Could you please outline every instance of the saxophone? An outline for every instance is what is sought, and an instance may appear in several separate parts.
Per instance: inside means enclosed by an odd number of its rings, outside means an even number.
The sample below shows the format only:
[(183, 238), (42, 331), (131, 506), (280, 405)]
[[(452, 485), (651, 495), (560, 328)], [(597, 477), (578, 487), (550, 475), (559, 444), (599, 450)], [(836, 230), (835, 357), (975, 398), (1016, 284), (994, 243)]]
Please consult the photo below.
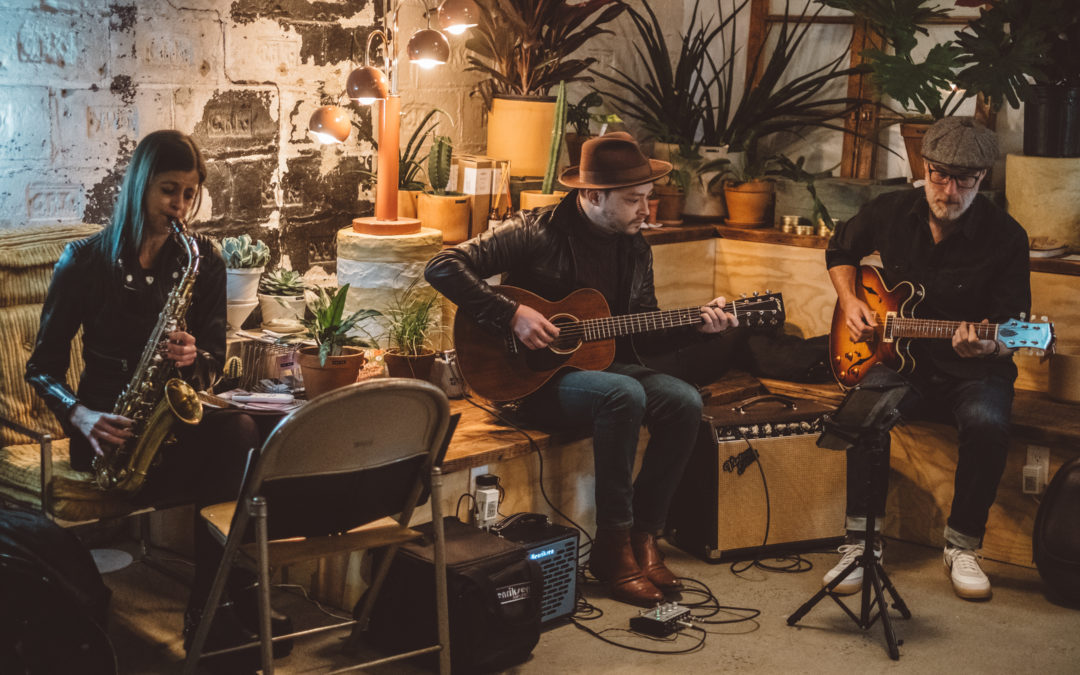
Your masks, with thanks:
[(183, 276), (172, 289), (153, 329), (131, 380), (118, 397), (112, 413), (133, 419), (133, 437), (104, 456), (94, 456), (93, 467), (96, 483), (103, 490), (130, 495), (135, 493), (142, 487), (160, 448), (172, 440), (171, 430), (176, 420), (194, 426), (202, 419), (202, 404), (193, 388), (181, 379), (174, 376), (174, 365), (164, 357), (169, 334), (177, 330), (183, 330), (199, 265), (199, 250), (195, 238), (186, 234), (184, 224), (172, 218), (170, 224), (174, 236), (187, 254), (187, 264)]

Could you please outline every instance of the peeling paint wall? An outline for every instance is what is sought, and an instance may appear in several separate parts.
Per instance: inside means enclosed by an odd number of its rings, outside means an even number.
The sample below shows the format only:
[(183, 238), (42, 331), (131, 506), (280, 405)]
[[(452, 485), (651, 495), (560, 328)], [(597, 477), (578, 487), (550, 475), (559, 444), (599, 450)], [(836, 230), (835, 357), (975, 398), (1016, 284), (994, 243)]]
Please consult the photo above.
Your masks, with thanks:
[[(361, 61), (364, 39), (380, 22), (386, 0), (116, 0), (0, 0), (0, 229), (72, 222), (108, 223), (124, 172), (137, 141), (151, 131), (172, 127), (191, 134), (207, 156), (209, 173), (201, 211), (194, 221), (215, 237), (245, 233), (264, 239), (274, 252), (272, 262), (304, 271), (317, 264), (331, 269), (336, 258), (334, 232), (373, 210), (373, 187), (364, 175), (374, 164), (370, 110), (348, 104), (358, 129), (343, 146), (319, 146), (307, 134), (307, 121), (318, 105), (347, 102), (343, 95), (346, 74)], [(432, 106), (450, 113), (438, 131), (454, 138), (456, 152), (483, 153), (485, 142), (481, 101), (469, 94), (477, 76), (465, 71), (464, 37), (451, 36), (452, 63), (430, 72), (409, 66), (403, 58), (398, 79), (403, 101), (403, 138)], [(594, 41), (581, 51), (598, 58), (601, 67), (632, 67), (626, 36), (633, 32), (625, 16), (615, 28), (617, 34)], [(420, 0), (402, 3), (399, 23), (405, 36), (425, 24)], [(672, 28), (670, 39), (675, 40), (685, 12), (683, 0), (653, 2)], [(569, 93), (576, 102), (588, 89), (576, 84)]]

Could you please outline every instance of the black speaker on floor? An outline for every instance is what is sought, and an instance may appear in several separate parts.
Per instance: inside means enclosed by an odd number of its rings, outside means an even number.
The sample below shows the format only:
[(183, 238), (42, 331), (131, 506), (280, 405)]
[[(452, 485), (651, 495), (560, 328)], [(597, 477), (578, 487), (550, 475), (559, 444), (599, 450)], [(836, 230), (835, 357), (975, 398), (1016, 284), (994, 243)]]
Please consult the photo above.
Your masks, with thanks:
[(576, 574), (579, 534), (576, 529), (550, 523), (545, 515), (533, 513), (520, 513), (508, 517), (492, 527), (492, 531), (506, 539), (522, 545), (526, 548), (527, 558), (537, 563), (542, 570), (543, 582), (541, 613), (541, 623), (545, 624), (573, 615), (576, 597)]
[(813, 548), (838, 541), (845, 534), (846, 454), (818, 448), (815, 443), (822, 430), (822, 415), (832, 409), (817, 402), (769, 395), (705, 409), (696, 446), (668, 515), (668, 539), (675, 545), (709, 562), (745, 557), (759, 553)]

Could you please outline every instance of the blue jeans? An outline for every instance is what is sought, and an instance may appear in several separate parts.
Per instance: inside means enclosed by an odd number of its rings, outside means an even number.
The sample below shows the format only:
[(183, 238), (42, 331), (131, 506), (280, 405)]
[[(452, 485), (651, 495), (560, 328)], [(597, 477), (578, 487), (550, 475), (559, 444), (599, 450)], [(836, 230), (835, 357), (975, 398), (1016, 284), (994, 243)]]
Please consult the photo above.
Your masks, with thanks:
[[(555, 377), (523, 402), (521, 411), (529, 420), (546, 427), (563, 428), (591, 428), (593, 437), (596, 519), (597, 527), (618, 529), (631, 527), (656, 533), (662, 531), (670, 504), (696, 440), (702, 413), (702, 399), (696, 388), (683, 380), (637, 365), (616, 362), (605, 371), (568, 371)], [(632, 475), (640, 431), (643, 424), (649, 429), (650, 437), (636, 481)]]
[[(958, 430), (958, 459), (954, 482), (954, 494), (944, 538), (951, 544), (965, 548), (979, 548), (985, 533), (986, 523), (1007, 459), (1013, 388), (1012, 382), (1002, 377), (988, 376), (978, 379), (959, 379), (941, 375), (911, 379), (923, 396), (908, 410), (900, 410), (906, 419), (925, 419), (953, 424)], [(848, 530), (864, 530), (859, 524), (872, 508), (875, 516), (884, 516), (889, 472), (888, 456), (889, 440), (887, 435), (883, 438), (884, 453), (866, 453), (865, 448), (848, 450)]]

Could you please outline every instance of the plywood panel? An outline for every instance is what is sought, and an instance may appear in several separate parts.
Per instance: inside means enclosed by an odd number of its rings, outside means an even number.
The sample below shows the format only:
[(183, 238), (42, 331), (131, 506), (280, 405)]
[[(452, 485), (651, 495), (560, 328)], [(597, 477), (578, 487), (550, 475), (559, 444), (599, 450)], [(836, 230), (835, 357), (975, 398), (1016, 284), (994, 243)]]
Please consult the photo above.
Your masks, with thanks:
[(716, 239), (706, 239), (704, 240), (656, 245), (652, 247), (654, 260), (654, 283), (659, 306), (663, 309), (673, 309), (706, 303), (716, 297), (714, 290), (714, 266)]
[(715, 275), (717, 292), (726, 295), (768, 290), (783, 292), (787, 314), (786, 332), (809, 338), (828, 333), (832, 311), (836, 298), (825, 265), (824, 250), (726, 239), (716, 241), (716, 264)]

